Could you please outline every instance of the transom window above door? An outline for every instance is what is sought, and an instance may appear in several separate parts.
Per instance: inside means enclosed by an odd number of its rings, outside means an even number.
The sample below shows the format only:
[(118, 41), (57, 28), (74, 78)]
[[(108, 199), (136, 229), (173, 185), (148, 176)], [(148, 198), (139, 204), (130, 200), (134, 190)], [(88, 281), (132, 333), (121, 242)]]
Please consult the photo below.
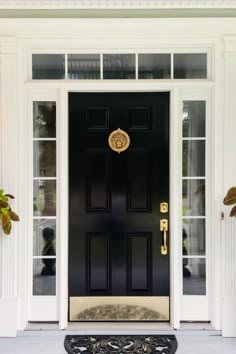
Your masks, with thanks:
[(209, 74), (208, 65), (208, 53), (138, 53), (134, 54), (130, 53), (112, 54), (108, 53), (104, 54), (49, 54), (32, 54), (32, 79), (35, 80), (149, 80), (192, 79), (208, 79)]

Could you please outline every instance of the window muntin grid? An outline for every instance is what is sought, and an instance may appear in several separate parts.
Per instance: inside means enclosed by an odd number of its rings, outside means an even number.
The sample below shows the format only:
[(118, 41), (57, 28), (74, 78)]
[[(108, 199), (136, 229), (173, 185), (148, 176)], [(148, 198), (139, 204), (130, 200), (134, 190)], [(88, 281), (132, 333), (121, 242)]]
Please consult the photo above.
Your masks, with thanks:
[(34, 101), (33, 105), (33, 197), (33, 285), (32, 292), (33, 296), (56, 296), (56, 219), (57, 215), (56, 210), (56, 188), (57, 184), (56, 167), (56, 102), (52, 101)]
[(196, 79), (205, 80), (209, 77), (208, 68), (208, 53), (188, 53), (124, 53), (120, 54), (116, 53), (105, 53), (101, 54), (97, 53), (82, 53), (78, 54), (74, 53), (62, 54), (32, 54), (32, 80), (51, 80), (53, 79), (60, 80), (66, 79), (71, 80), (172, 80), (178, 79), (191, 80)]
[(206, 206), (205, 202), (206, 198), (206, 101), (202, 100), (184, 100), (182, 114), (182, 251), (183, 273), (183, 295), (206, 295)]

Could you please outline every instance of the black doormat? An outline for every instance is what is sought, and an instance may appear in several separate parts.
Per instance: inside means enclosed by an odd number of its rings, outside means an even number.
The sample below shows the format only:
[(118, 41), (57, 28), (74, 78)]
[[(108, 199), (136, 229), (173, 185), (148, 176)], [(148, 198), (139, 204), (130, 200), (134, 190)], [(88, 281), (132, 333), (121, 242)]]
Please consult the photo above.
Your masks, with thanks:
[(175, 335), (136, 335), (124, 336), (125, 335), (98, 336), (66, 335), (64, 344), (66, 351), (70, 354), (77, 354), (81, 353), (86, 354), (145, 354), (174, 354), (177, 349), (177, 341)]

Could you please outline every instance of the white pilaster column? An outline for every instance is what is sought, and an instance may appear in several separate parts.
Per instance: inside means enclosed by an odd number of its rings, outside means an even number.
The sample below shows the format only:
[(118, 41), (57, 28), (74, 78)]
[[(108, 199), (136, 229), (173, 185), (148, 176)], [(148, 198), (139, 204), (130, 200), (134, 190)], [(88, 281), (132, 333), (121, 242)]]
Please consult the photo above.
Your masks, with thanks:
[[(13, 210), (20, 214), (19, 205), (19, 176), (18, 149), (19, 142), (17, 108), (17, 90), (18, 84), (16, 52), (16, 42), (10, 38), (0, 38), (0, 189), (15, 196), (15, 200), (11, 202)], [(18, 267), (17, 247), (18, 245), (18, 223), (13, 223), (13, 229), (10, 237), (4, 234), (0, 230), (0, 336), (15, 336), (17, 327), (17, 317)]]
[[(236, 37), (225, 37), (225, 103), (224, 116), (222, 117), (224, 124), (224, 132), (223, 136), (224, 146), (224, 163), (223, 174), (224, 178), (223, 193), (226, 194), (227, 190), (232, 186), (236, 186)], [(222, 257), (222, 326), (223, 336), (229, 337), (236, 336), (236, 218), (230, 218), (229, 215), (231, 208), (227, 206), (223, 207), (223, 195), (222, 197), (222, 207), (224, 211), (225, 217), (222, 223), (221, 241)]]

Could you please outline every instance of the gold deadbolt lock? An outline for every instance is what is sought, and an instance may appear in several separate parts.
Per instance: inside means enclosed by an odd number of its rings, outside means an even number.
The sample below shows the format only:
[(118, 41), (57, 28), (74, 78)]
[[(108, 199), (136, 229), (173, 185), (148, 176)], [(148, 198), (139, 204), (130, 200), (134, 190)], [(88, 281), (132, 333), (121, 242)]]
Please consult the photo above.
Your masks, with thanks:
[(162, 255), (166, 255), (168, 254), (167, 239), (168, 224), (168, 220), (166, 219), (161, 219), (160, 222), (160, 231), (164, 232), (163, 233), (163, 237), (161, 249), (161, 253)]
[(163, 213), (167, 213), (168, 211), (168, 203), (166, 202), (161, 202), (160, 205), (160, 212)]

